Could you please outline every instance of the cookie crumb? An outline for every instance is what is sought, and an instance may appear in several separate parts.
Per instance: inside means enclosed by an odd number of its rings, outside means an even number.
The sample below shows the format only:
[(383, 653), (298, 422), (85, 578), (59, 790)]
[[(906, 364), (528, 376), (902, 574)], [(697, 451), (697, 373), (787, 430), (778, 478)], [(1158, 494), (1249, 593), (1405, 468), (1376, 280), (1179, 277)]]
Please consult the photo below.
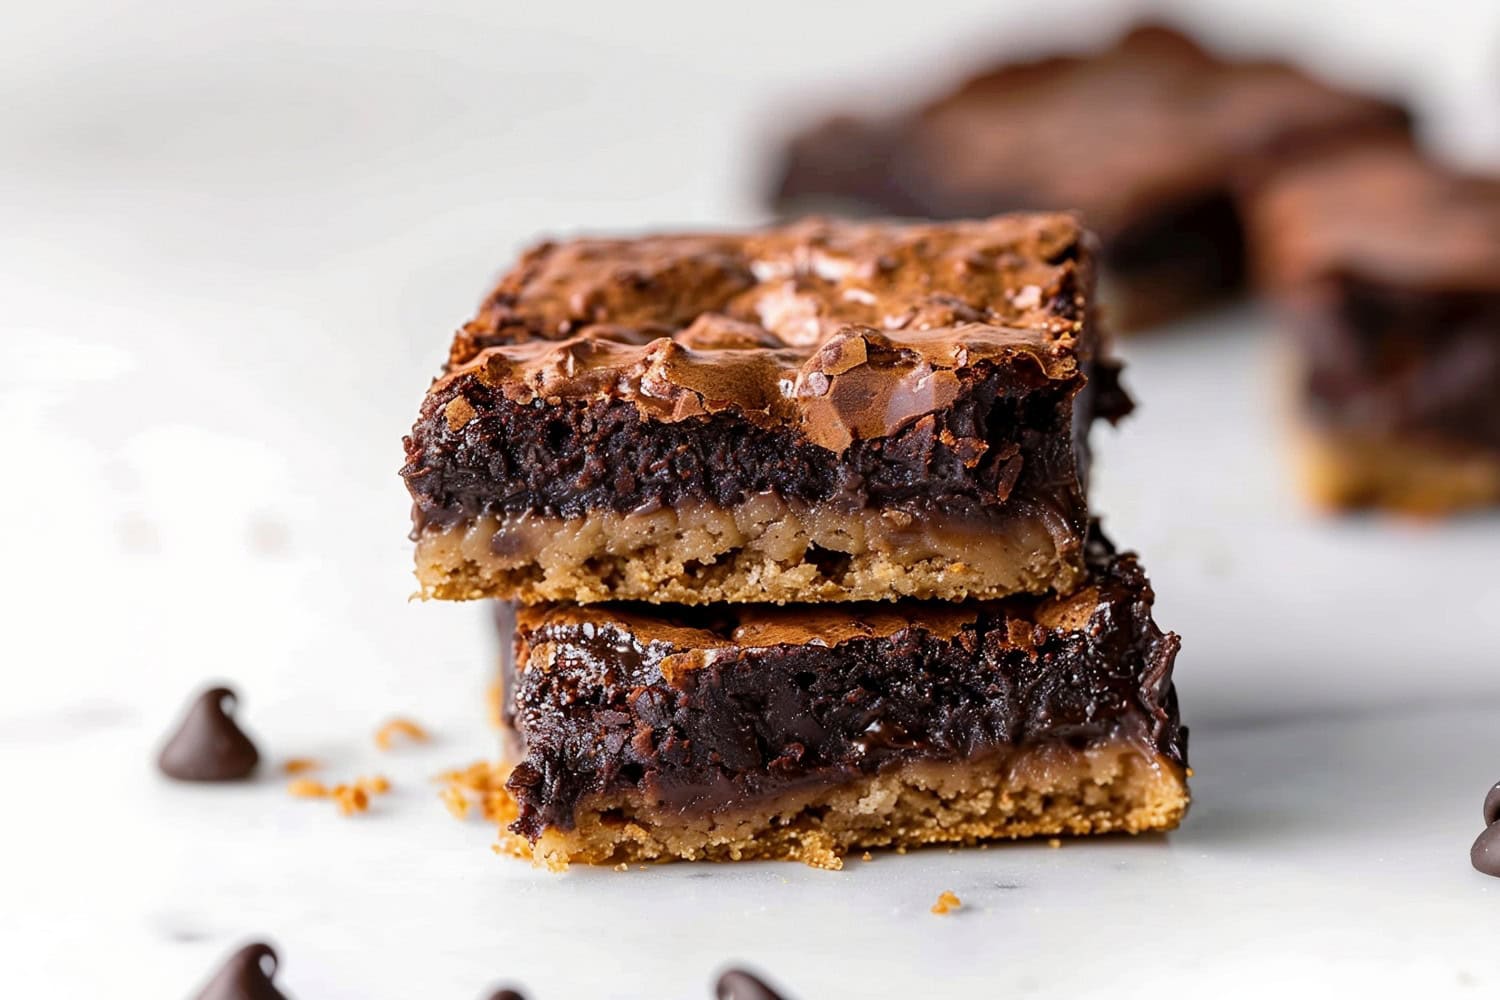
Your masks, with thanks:
[(873, 856), (870, 851), (865, 851), (861, 856), (861, 860), (865, 862), (869, 862), (873, 860)]
[(369, 797), (365, 790), (357, 784), (353, 785), (340, 784), (334, 787), (330, 794), (334, 798), (339, 810), (340, 815), (347, 817), (367, 811), (369, 804)]
[(311, 758), (289, 758), (282, 766), (283, 772), (288, 775), (296, 775), (321, 768), (321, 762)]
[(480, 814), (488, 821), (507, 825), (518, 817), (519, 811), (517, 804), (505, 787), (505, 781), (509, 774), (510, 768), (497, 762), (479, 761), (464, 768), (450, 770), (439, 775), (437, 780), (461, 793), (471, 793), (473, 800), (477, 802)]
[(470, 804), (463, 792), (458, 786), (450, 784), (442, 789), (440, 797), (450, 814), (459, 819), (464, 819), (469, 815)]
[(311, 778), (300, 778), (289, 783), (287, 790), (293, 797), (310, 798), (328, 797), (329, 791), (323, 783)]
[(629, 863), (621, 862), (614, 866), (613, 870), (619, 872), (624, 872), (629, 870)]
[(372, 775), (358, 778), (355, 783), (355, 787), (360, 788), (368, 794), (385, 794), (390, 791), (391, 783), (384, 775)]
[(390, 750), (398, 736), (414, 742), (425, 742), (429, 740), (429, 735), (425, 729), (409, 718), (397, 717), (388, 721), (377, 730), (374, 737), (377, 747), (382, 750)]
[(944, 915), (961, 907), (962, 903), (959, 897), (951, 891), (945, 890), (939, 895), (930, 912), (936, 915)]
[(1062, 841), (1058, 838), (1048, 838), (1047, 844), (1049, 848), (1057, 849), (1062, 846)]

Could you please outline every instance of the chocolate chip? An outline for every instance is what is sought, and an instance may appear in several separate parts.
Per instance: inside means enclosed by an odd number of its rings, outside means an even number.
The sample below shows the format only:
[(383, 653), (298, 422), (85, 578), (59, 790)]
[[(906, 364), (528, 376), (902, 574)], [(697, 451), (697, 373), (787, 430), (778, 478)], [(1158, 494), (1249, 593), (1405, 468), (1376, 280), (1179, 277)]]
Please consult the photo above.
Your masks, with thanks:
[(230, 781), (246, 778), (255, 768), (260, 758), (256, 747), (240, 729), (230, 714), (238, 699), (231, 689), (216, 687), (203, 692), (191, 705), (175, 733), (162, 748), (158, 760), (159, 769), (173, 779), (188, 781)]
[(487, 1000), (525, 1000), (524, 995), (517, 991), (509, 988), (501, 988), (488, 995)]
[(1483, 806), (1484, 823), (1488, 826), (1493, 825), (1500, 821), (1500, 782), (1497, 782), (1490, 790), (1486, 796)]
[(717, 1000), (783, 1000), (782, 996), (757, 977), (742, 969), (728, 969), (719, 977), (715, 989)]
[(1500, 823), (1494, 823), (1487, 827), (1478, 837), (1471, 848), (1471, 862), (1476, 870), (1490, 876), (1500, 877)]
[(197, 995), (196, 1000), (289, 1000), (272, 982), (280, 962), (274, 950), (263, 942), (254, 942), (235, 952)]

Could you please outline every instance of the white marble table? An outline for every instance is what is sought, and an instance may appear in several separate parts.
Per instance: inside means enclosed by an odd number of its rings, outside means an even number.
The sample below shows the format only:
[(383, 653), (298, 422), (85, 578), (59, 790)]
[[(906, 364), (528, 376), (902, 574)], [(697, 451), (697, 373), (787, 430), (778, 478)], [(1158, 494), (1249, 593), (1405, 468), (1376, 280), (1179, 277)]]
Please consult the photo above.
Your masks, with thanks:
[[(830, 79), (902, 50), (898, 20), (847, 25), (848, 48), (827, 54), (835, 13), (801, 14), (810, 36), (784, 40), (759, 20), (745, 28), (761, 59), (678, 44), (644, 15), (619, 24), (534, 11), (513, 22), (496, 9), (373, 11), (351, 21), (336, 3), (278, 16), (245, 3), (151, 9), (118, 3), (30, 10), (0, 42), (0, 304), (0, 427), (5, 427), (0, 730), (0, 930), (7, 988), (26, 996), (183, 997), (237, 941), (266, 934), (283, 950), (285, 988), (296, 997), (471, 997), (508, 978), (540, 997), (704, 997), (713, 970), (732, 959), (762, 967), (797, 996), (1156, 997), (1199, 988), (1209, 995), (1485, 996), (1500, 991), (1500, 882), (1473, 873), (1466, 859), (1485, 789), (1500, 776), (1499, 520), (1482, 517), (1445, 525), (1322, 520), (1298, 505), (1283, 476), (1267, 320), (1246, 307), (1127, 346), (1140, 413), (1118, 431), (1100, 430), (1097, 503), (1117, 539), (1141, 551), (1160, 595), (1157, 617), (1185, 637), (1178, 677), (1192, 737), (1197, 802), (1183, 830), (1167, 838), (883, 856), (835, 874), (784, 864), (545, 874), (489, 853), (490, 830), (446, 814), (429, 776), (490, 751), (482, 698), (493, 647), (481, 608), (411, 604), (398, 442), (449, 331), (514, 247), (540, 231), (750, 219), (746, 142), (787, 80)], [(317, 756), (338, 776), (381, 770), (397, 787), (357, 820), (288, 796), (275, 775), (244, 787), (187, 789), (162, 782), (149, 766), (155, 744), (189, 692), (212, 677), (232, 678), (268, 757)], [(1486, 4), (1454, 5), (1470, 26), (1427, 88), (1435, 101), (1483, 78), (1478, 47), (1461, 44), (1496, 19)], [(381, 756), (369, 733), (397, 712), (431, 726), (434, 744)], [(913, 27), (929, 49), (990, 8), (974, 2)], [(1377, 9), (1348, 36), (1382, 52), (1391, 19)], [(927, 913), (945, 888), (966, 904), (947, 918)]]

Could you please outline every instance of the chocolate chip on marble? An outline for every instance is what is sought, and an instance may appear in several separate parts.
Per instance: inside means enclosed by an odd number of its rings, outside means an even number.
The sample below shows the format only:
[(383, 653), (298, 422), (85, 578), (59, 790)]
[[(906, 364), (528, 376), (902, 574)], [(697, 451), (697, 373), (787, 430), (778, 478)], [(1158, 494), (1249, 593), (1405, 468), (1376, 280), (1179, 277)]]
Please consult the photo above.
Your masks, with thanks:
[(781, 996), (767, 984), (754, 975), (742, 969), (730, 969), (722, 973), (716, 983), (715, 992), (717, 1000), (784, 1000)]
[(158, 759), (159, 769), (168, 776), (181, 781), (210, 782), (239, 780), (251, 775), (259, 760), (259, 754), (255, 746), (235, 722), (232, 713), (238, 700), (231, 688), (215, 687), (205, 691), (191, 704), (177, 729), (161, 750)]
[(272, 982), (279, 965), (278, 955), (270, 946), (261, 942), (254, 942), (235, 952), (197, 995), (195, 1000), (289, 1000)]
[(1483, 808), (1484, 823), (1488, 826), (1493, 825), (1500, 821), (1500, 782), (1497, 782), (1489, 791), (1484, 801)]
[(1473, 844), (1470, 857), (1474, 868), (1485, 875), (1500, 877), (1500, 823), (1493, 823), (1482, 832)]

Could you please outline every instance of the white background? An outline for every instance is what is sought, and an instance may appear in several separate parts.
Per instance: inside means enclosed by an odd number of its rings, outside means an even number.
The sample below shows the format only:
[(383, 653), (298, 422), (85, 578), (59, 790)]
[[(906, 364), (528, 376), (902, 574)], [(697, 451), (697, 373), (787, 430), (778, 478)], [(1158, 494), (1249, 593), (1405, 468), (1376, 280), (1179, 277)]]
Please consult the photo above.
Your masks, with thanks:
[[(1109, 37), (1126, 17), (1107, 3), (438, 4), (29, 2), (4, 1), (0, 18), (0, 516), (7, 529), (0, 592), (0, 943), (8, 996), (186, 997), (226, 951), (252, 935), (278, 942), (294, 997), (468, 998), (505, 979), (539, 997), (706, 997), (712, 972), (727, 960), (751, 961), (804, 1000), (850, 996), (1153, 996), (1197, 987), (1209, 995), (1493, 995), (1500, 987), (1500, 885), (1468, 867), (1483, 791), (1500, 776), (1500, 672), (1496, 671), (1499, 523), (1487, 517), (1440, 525), (1320, 519), (1299, 506), (1283, 475), (1276, 376), (1265, 317), (1246, 306), (1126, 346), (1141, 412), (1118, 432), (1102, 430), (1096, 500), (1117, 540), (1142, 552), (1159, 592), (1158, 619), (1186, 637), (1178, 675), (1193, 739), (1197, 805), (1173, 837), (882, 857), (834, 875), (785, 864), (543, 874), (489, 853), (490, 830), (446, 816), (429, 776), (492, 751), (481, 701), (494, 648), (481, 607), (412, 604), (399, 440), (454, 327), (517, 248), (542, 233), (755, 221), (766, 139), (841, 99), (869, 105), (936, 86), (992, 52), (1048, 39)], [(1338, 2), (1188, 6), (1188, 20), (1227, 47), (1292, 49), (1330, 74), (1410, 93), (1442, 148), (1477, 163), (1500, 159), (1500, 8), (1492, 3)], [(234, 789), (171, 787), (151, 770), (153, 748), (189, 693), (214, 676), (233, 679), (270, 764), (262, 781)], [(289, 756), (321, 757), (331, 778), (386, 772), (397, 790), (355, 821), (286, 795), (273, 765)], [(439, 736), (430, 747), (378, 755), (369, 733), (396, 712), (422, 720)], [(966, 905), (945, 919), (926, 910), (948, 888)]]

